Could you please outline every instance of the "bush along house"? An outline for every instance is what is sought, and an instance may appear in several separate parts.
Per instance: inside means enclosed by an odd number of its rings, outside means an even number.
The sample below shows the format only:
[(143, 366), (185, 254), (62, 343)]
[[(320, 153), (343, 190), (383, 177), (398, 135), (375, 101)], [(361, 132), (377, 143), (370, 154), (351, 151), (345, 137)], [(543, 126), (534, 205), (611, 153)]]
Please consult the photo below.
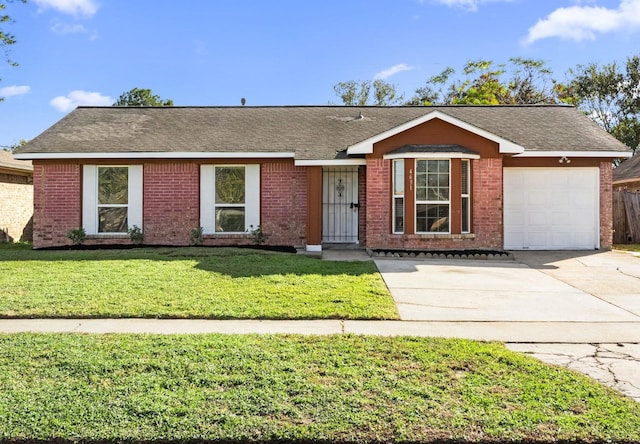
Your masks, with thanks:
[(338, 107), (334, 106), (282, 106), (274, 107), (79, 107), (20, 149), (14, 157), (33, 162), (34, 208), (33, 247), (39, 248), (69, 245), (68, 230), (84, 228), (87, 245), (130, 244), (129, 229), (139, 229), (146, 245), (189, 245), (196, 231), (201, 245), (245, 245), (253, 243), (257, 229), (267, 245), (293, 246), (317, 253), (327, 244), (354, 244), (372, 249), (441, 250), (600, 249), (612, 246), (612, 160), (630, 157), (630, 150), (573, 107), (559, 106)]

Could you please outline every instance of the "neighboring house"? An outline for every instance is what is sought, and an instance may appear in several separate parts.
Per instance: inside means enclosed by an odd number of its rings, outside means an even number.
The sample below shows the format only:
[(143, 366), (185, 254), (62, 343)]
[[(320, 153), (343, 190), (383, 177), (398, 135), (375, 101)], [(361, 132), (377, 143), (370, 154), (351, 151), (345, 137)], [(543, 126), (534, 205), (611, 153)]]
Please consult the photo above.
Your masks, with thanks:
[(614, 189), (622, 189), (636, 192), (640, 192), (640, 153), (624, 161), (613, 170), (613, 185)]
[(33, 168), (30, 161), (14, 160), (12, 153), (0, 149), (0, 242), (29, 241), (32, 237), (32, 226), (31, 221), (33, 213)]
[(88, 235), (87, 244), (128, 244), (127, 228), (135, 226), (142, 228), (146, 245), (188, 245), (192, 229), (203, 226), (205, 245), (251, 244), (250, 230), (260, 226), (266, 237), (266, 244), (302, 246), (309, 251), (321, 251), (323, 245), (336, 243), (357, 244), (373, 249), (454, 250), (487, 249), (604, 249), (612, 246), (612, 160), (630, 156), (630, 150), (573, 107), (555, 106), (336, 107), (332, 106), (295, 106), (287, 107), (79, 107), (19, 150), (18, 158), (33, 160), (35, 193), (34, 248), (68, 245), (67, 230), (83, 226)]

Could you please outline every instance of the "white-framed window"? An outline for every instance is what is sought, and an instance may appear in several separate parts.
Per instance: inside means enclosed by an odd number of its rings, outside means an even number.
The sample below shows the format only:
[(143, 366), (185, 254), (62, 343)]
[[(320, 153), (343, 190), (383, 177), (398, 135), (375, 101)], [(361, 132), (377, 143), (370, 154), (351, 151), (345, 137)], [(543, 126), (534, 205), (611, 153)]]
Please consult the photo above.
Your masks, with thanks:
[(450, 227), (450, 164), (450, 160), (434, 159), (417, 159), (415, 167), (415, 214), (416, 220), (415, 233), (450, 233)]
[(402, 234), (404, 231), (404, 190), (405, 186), (404, 163), (404, 159), (393, 160), (393, 234)]
[(201, 225), (205, 234), (222, 234), (243, 233), (260, 225), (260, 165), (256, 164), (247, 165), (201, 165), (201, 209), (200, 213)]
[(471, 216), (470, 195), (471, 182), (470, 173), (470, 161), (464, 158), (461, 162), (461, 233), (471, 233), (471, 225), (470, 220)]
[(87, 234), (126, 234), (128, 229), (135, 225), (142, 229), (142, 165), (83, 165), (83, 195), (82, 224)]

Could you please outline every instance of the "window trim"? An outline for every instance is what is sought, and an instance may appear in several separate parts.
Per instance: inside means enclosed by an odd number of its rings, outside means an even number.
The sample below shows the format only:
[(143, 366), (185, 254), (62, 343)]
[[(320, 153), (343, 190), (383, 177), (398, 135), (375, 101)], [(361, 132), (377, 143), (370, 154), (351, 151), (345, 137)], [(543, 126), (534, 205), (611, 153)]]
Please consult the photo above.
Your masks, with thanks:
[[(128, 233), (120, 232), (99, 232), (99, 219), (98, 212), (100, 207), (128, 207), (127, 227), (131, 228), (135, 225), (143, 230), (143, 210), (142, 206), (143, 192), (143, 165), (116, 165), (106, 164), (104, 165), (90, 164), (83, 165), (82, 196), (82, 225), (87, 235), (106, 236), (122, 235), (126, 236)], [(125, 167), (128, 168), (128, 202), (126, 205), (122, 204), (109, 204), (107, 205), (98, 203), (98, 168), (111, 168), (109, 167), (121, 168)]]
[[(260, 164), (202, 164), (200, 174), (200, 224), (203, 228), (203, 234), (218, 236), (245, 234), (253, 226), (254, 228), (260, 225)], [(244, 204), (216, 204), (215, 199), (215, 171), (216, 167), (244, 167), (245, 171), (245, 200)], [(216, 232), (215, 215), (216, 207), (236, 207), (245, 209), (245, 231), (231, 232)]]
[[(472, 192), (471, 188), (472, 184), (471, 175), (471, 159), (462, 159), (460, 169), (461, 187), (460, 200), (461, 222), (460, 220), (461, 234), (468, 234), (472, 232), (471, 207), (472, 197)], [(466, 193), (464, 193), (465, 185), (463, 182), (464, 176), (462, 173), (464, 164), (467, 168), (466, 181)], [(466, 199), (467, 205), (466, 213), (465, 215), (463, 201), (464, 203)], [(467, 229), (464, 228), (465, 216), (467, 223)]]

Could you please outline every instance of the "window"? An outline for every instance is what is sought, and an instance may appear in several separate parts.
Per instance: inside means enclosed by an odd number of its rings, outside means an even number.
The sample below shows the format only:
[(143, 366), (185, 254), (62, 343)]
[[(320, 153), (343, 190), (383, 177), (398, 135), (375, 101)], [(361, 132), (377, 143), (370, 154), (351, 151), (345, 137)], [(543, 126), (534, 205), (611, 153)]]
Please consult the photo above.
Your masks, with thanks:
[(128, 167), (98, 167), (98, 179), (97, 190), (98, 200), (97, 204), (98, 218), (98, 233), (126, 233), (128, 229)]
[(83, 227), (88, 234), (104, 234), (127, 233), (128, 229), (134, 225), (142, 228), (142, 165), (124, 166), (108, 166), (84, 165), (83, 170)]
[(393, 160), (393, 233), (404, 233), (404, 183), (405, 179), (404, 172), (404, 160)]
[(214, 168), (215, 186), (215, 199), (214, 203), (215, 213), (215, 232), (240, 232), (245, 231), (245, 167), (241, 166), (220, 166)]
[(201, 224), (205, 233), (211, 234), (242, 233), (260, 224), (260, 200), (259, 195), (260, 173), (260, 165), (201, 165)]
[(450, 160), (416, 160), (416, 181), (415, 188), (416, 224), (415, 231), (418, 233), (448, 233), (450, 228), (449, 222), (450, 214)]
[(470, 225), (470, 176), (469, 172), (470, 160), (461, 160), (461, 233), (470, 233), (471, 230)]

